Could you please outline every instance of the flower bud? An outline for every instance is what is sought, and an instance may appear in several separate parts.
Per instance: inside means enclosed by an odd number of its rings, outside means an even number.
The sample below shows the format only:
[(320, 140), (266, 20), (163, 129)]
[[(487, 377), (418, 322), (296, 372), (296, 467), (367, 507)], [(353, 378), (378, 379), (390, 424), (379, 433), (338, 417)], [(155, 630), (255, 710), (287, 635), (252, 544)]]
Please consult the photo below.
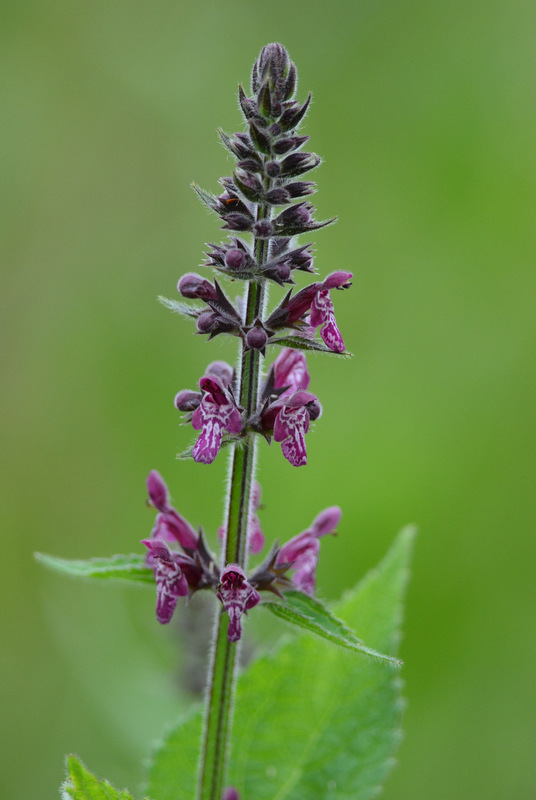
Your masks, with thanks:
[(174, 405), (180, 412), (190, 412), (196, 409), (199, 405), (201, 401), (201, 393), (191, 390), (182, 390), (176, 394), (174, 401)]
[(265, 172), (268, 177), (273, 178), (277, 178), (281, 172), (281, 168), (280, 164), (276, 161), (268, 161), (265, 166)]
[(225, 257), (225, 265), (231, 269), (240, 269), (243, 265), (246, 257), (245, 253), (241, 250), (235, 248), (231, 248), (226, 252)]
[(332, 506), (319, 513), (311, 525), (311, 533), (316, 537), (323, 536), (334, 531), (340, 521), (342, 514), (340, 507), (336, 506)]
[(246, 336), (246, 343), (248, 348), (261, 351), (265, 348), (268, 338), (266, 333), (262, 327), (252, 327), (248, 332)]
[(253, 225), (253, 232), (257, 238), (265, 239), (270, 238), (273, 232), (273, 227), (272, 223), (268, 220), (260, 220)]
[(157, 508), (160, 512), (166, 511), (169, 507), (169, 497), (167, 487), (162, 477), (159, 472), (152, 469), (147, 478), (147, 488), (150, 500), (153, 506)]
[(178, 292), (184, 297), (192, 299), (215, 300), (217, 297), (216, 289), (211, 282), (196, 273), (187, 273), (181, 277), (177, 285)]

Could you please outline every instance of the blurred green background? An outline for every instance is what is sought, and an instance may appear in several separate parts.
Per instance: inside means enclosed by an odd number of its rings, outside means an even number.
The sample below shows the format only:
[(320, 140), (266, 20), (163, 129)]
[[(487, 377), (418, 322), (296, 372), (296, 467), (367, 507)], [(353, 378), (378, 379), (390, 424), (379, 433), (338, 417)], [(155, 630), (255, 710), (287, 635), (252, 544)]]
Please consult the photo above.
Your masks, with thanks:
[(318, 218), (339, 214), (339, 223), (315, 236), (319, 272), (350, 268), (356, 275), (352, 292), (337, 295), (337, 315), (353, 360), (311, 359), (312, 385), (324, 404), (324, 416), (308, 440), (310, 466), (296, 471), (283, 460), (279, 447), (261, 447), (262, 523), (270, 539), (297, 534), (324, 506), (339, 503), (345, 511), (338, 539), (325, 542), (319, 573), (319, 593), (333, 599), (380, 559), (402, 524), (417, 522), (420, 532), (402, 649), (408, 706), (399, 765), (386, 784), (385, 800), (534, 798), (535, 704), (534, 582), (536, 486), (535, 149), (536, 8), (532, 2), (390, 0), (173, 2), (8, 0), (2, 3), (2, 313), (2, 519), (3, 523), (1, 680), (2, 720), (0, 795), (7, 800), (54, 800), (63, 774), (63, 755), (74, 751), (100, 776), (136, 791), (151, 743), (186, 704), (177, 662), (186, 662), (185, 616), (167, 629), (156, 625), (152, 592), (75, 583), (46, 572), (31, 560), (34, 549), (73, 558), (136, 551), (154, 516), (145, 506), (145, 475), (153, 467), (165, 474), (180, 512), (213, 535), (221, 520), (226, 457), (209, 467), (174, 460), (191, 439), (171, 405), (175, 391), (195, 384), (209, 360), (235, 357), (233, 342), (195, 338), (189, 324), (156, 304), (157, 294), (174, 295), (179, 274), (197, 268), (205, 242), (221, 240), (216, 218), (206, 214), (188, 186), (193, 179), (211, 191), (231, 164), (216, 138), (217, 125), (231, 132), (241, 125), (235, 96), (262, 44), (283, 41), (299, 68), (301, 97), (311, 88), (315, 99), (304, 130), (326, 162), (316, 174)]

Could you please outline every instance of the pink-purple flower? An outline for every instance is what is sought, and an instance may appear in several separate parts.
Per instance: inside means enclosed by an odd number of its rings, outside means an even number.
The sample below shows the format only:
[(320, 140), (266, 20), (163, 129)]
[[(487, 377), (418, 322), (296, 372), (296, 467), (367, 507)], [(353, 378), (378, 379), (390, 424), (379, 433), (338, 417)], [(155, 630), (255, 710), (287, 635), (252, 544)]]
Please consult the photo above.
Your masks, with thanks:
[(311, 305), (310, 318), (310, 325), (314, 328), (321, 326), (320, 334), (327, 347), (335, 352), (344, 353), (345, 347), (343, 339), (336, 322), (333, 304), (330, 295), (330, 289), (340, 289), (349, 288), (353, 274), (345, 271), (338, 271), (330, 274), (320, 286)]
[(333, 533), (340, 520), (343, 511), (337, 506), (332, 506), (322, 511), (315, 519), (309, 528), (291, 539), (282, 546), (278, 554), (276, 564), (289, 564), (293, 572), (293, 582), (296, 588), (308, 594), (313, 594), (315, 587), (315, 575), (320, 547), (319, 538), (329, 533)]
[(195, 461), (208, 464), (213, 462), (221, 447), (224, 431), (231, 433), (240, 433), (242, 429), (242, 417), (232, 397), (220, 379), (215, 376), (204, 376), (200, 381), (200, 387), (203, 394), (199, 407), (192, 414), (192, 424), (195, 430), (200, 430), (201, 433), (193, 449), (192, 454)]
[(148, 549), (151, 565), (153, 569), (157, 590), (157, 596), (156, 613), (158, 621), (163, 624), (169, 623), (172, 617), (179, 597), (187, 595), (189, 590), (188, 582), (183, 571), (184, 561), (192, 561), (187, 556), (171, 551), (166, 542), (154, 539), (142, 540)]
[(242, 630), (241, 623), (242, 615), (260, 602), (260, 594), (248, 581), (242, 568), (236, 564), (230, 564), (223, 570), (217, 594), (229, 616), (228, 635), (229, 640), (233, 642), (240, 640)]
[(166, 485), (162, 477), (156, 470), (152, 470), (147, 479), (147, 486), (150, 503), (159, 510), (151, 535), (151, 539), (178, 543), (184, 550), (196, 550), (198, 546), (198, 537), (192, 525), (173, 508), (169, 501), (169, 493)]

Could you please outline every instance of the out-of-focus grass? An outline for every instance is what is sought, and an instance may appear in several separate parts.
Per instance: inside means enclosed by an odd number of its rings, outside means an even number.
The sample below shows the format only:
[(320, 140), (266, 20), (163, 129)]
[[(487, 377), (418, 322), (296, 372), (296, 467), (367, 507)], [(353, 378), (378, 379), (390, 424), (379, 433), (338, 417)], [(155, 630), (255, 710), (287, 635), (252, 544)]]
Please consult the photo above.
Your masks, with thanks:
[(174, 455), (190, 441), (170, 402), (177, 389), (194, 386), (206, 362), (235, 356), (232, 342), (208, 344), (154, 302), (158, 293), (173, 295), (178, 275), (199, 265), (204, 242), (218, 240), (217, 220), (207, 215), (188, 188), (192, 178), (211, 190), (231, 166), (216, 139), (215, 128), (234, 130), (239, 123), (234, 92), (264, 42), (279, 39), (288, 47), (301, 72), (300, 92), (315, 91), (306, 131), (326, 162), (317, 173), (319, 218), (339, 213), (339, 224), (317, 235), (317, 269), (350, 268), (356, 274), (353, 291), (336, 296), (338, 317), (354, 360), (312, 358), (313, 388), (323, 400), (324, 416), (308, 440), (310, 466), (297, 471), (285, 463), (277, 446), (260, 449), (267, 536), (282, 539), (303, 529), (320, 508), (337, 502), (345, 509), (338, 539), (324, 542), (319, 591), (333, 598), (380, 558), (398, 527), (413, 520), (421, 526), (403, 650), (409, 704), (401, 764), (386, 786), (385, 798), (533, 797), (534, 631), (535, 325), (534, 7), (530, 4), (389, 2), (311, 2), (271, 3), (269, 22), (261, 3), (97, 3), (5, 3), (2, 28), (3, 194), (7, 201), (2, 219), (3, 441), (2, 680), (2, 797), (53, 799), (62, 776), (62, 755), (74, 750), (99, 774), (135, 790), (150, 742), (184, 705), (175, 666), (186, 646), (177, 627), (156, 628), (151, 592), (81, 585), (45, 573), (30, 558), (36, 548), (74, 558), (136, 550), (154, 518), (144, 505), (144, 477), (152, 466), (164, 472), (180, 511), (213, 535), (221, 519), (225, 457), (211, 468), (175, 462)]

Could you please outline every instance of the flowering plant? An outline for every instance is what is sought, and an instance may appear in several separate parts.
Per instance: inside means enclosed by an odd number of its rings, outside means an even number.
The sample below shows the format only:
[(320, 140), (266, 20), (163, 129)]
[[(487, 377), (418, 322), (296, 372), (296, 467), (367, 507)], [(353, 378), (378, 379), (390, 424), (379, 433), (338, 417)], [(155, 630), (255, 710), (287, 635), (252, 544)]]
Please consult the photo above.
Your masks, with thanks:
[[(199, 197), (220, 219), (228, 239), (208, 246), (204, 266), (245, 286), (244, 296), (233, 302), (219, 277), (212, 280), (190, 271), (178, 280), (178, 293), (189, 302), (160, 298), (170, 309), (194, 320), (197, 332), (212, 339), (220, 334), (237, 338), (240, 352), (237, 368), (218, 360), (207, 365), (196, 389), (180, 389), (173, 403), (196, 433), (196, 442), (179, 457), (210, 465), (225, 447), (230, 454), (230, 473), (219, 557), (201, 529), (197, 530), (172, 505), (167, 485), (158, 471), (152, 470), (147, 479), (148, 502), (157, 512), (151, 535), (141, 541), (147, 552), (78, 562), (39, 555), (50, 568), (83, 576), (143, 582), (156, 587), (156, 620), (169, 624), (178, 606), (203, 590), (214, 594), (216, 619), (204, 714), (195, 712), (164, 741), (154, 755), (147, 782), (147, 793), (154, 800), (214, 800), (243, 798), (364, 798), (374, 795), (391, 762), (391, 752), (399, 736), (400, 686), (386, 666), (399, 666), (395, 651), (411, 532), (406, 529), (379, 570), (364, 581), (340, 608), (340, 617), (315, 597), (315, 575), (322, 538), (338, 528), (342, 511), (337, 505), (319, 512), (307, 529), (280, 544), (276, 541), (251, 569), (248, 559), (267, 549), (259, 517), (261, 488), (255, 479), (258, 445), (273, 440), (281, 445), (282, 454), (295, 468), (307, 465), (306, 436), (323, 411), (319, 399), (311, 392), (306, 352), (348, 356), (335, 316), (332, 291), (349, 289), (353, 273), (339, 269), (295, 292), (296, 273), (315, 273), (311, 244), (298, 244), (296, 237), (324, 227), (335, 220), (316, 221), (309, 197), (317, 187), (302, 177), (321, 163), (318, 155), (302, 150), (309, 138), (297, 132), (311, 102), (296, 100), (297, 71), (283, 45), (264, 46), (252, 70), (250, 95), (239, 86), (239, 101), (247, 130), (230, 135), (220, 131), (220, 140), (237, 161), (233, 175), (221, 179), (222, 192), (216, 195), (194, 186)], [(237, 654), (247, 614), (260, 607), (315, 636), (300, 635), (271, 655), (256, 659), (237, 681)], [(73, 756), (62, 794), (76, 800), (131, 797), (92, 776)], [(334, 657), (328, 643), (370, 658), (370, 663)], [(273, 308), (268, 310), (268, 288), (272, 284), (290, 288)], [(371, 639), (369, 647), (352, 630), (354, 623)], [(201, 756), (191, 752), (201, 739)]]

